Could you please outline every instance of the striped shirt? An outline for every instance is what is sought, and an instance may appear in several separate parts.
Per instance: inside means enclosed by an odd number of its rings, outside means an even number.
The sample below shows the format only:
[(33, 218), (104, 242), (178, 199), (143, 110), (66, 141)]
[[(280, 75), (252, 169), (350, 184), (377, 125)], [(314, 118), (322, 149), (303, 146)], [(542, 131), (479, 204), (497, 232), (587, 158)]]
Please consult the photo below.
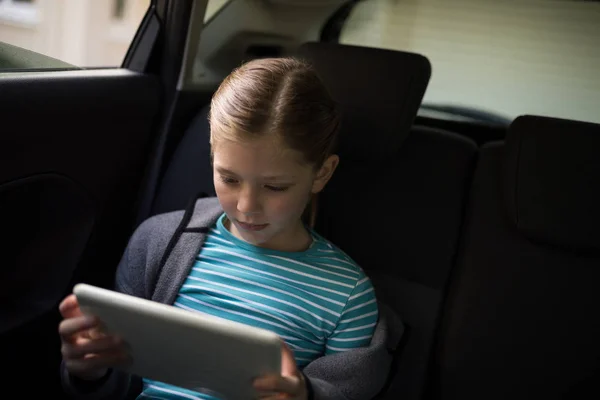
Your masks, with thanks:
[[(347, 255), (315, 232), (311, 231), (314, 243), (304, 252), (282, 252), (254, 246), (233, 236), (223, 225), (225, 215), (222, 215), (210, 231), (193, 267), (179, 292), (175, 306), (270, 330), (280, 336), (293, 351), (297, 364), (300, 369), (319, 357), (359, 347), (367, 346), (370, 342), (378, 319), (378, 312), (375, 293), (371, 282), (360, 267)], [(144, 380), (144, 390), (139, 398), (182, 399), (215, 399), (209, 396), (153, 381)]]

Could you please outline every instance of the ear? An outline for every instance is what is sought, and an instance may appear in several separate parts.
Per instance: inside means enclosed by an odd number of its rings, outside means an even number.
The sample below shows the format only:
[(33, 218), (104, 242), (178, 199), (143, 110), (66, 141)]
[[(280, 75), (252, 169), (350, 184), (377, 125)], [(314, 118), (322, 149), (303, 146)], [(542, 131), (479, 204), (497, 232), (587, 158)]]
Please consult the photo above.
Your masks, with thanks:
[(339, 156), (335, 155), (330, 155), (325, 161), (317, 172), (312, 188), (311, 192), (314, 194), (321, 192), (329, 181), (333, 174), (339, 163)]

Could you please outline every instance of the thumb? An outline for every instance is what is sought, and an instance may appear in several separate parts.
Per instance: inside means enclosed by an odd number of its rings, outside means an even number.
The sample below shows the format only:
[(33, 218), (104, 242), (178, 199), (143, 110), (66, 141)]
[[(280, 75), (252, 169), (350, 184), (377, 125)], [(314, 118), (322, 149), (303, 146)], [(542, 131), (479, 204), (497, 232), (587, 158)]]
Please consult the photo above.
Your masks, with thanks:
[(282, 340), (282, 357), (281, 368), (282, 366), (281, 372), (282, 376), (298, 376), (298, 371), (295, 358), (293, 353), (286, 343)]

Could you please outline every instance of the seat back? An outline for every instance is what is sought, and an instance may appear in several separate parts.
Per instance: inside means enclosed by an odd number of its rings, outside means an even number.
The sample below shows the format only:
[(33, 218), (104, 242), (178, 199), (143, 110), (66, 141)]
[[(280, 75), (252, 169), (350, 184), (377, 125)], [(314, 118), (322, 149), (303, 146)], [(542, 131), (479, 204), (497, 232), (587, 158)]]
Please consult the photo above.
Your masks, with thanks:
[(184, 209), (190, 200), (200, 193), (205, 193), (210, 196), (215, 196), (212, 167), (210, 163), (210, 130), (208, 118), (209, 107), (207, 105), (199, 111), (191, 122), (177, 146), (161, 180), (152, 208), (152, 215)]
[(339, 146), (340, 166), (319, 198), (316, 230), (347, 252), (366, 272), (374, 283), (378, 297), (393, 308), (407, 326), (409, 333), (386, 390), (380, 397), (386, 399), (420, 399), (446, 282), (455, 257), (466, 195), (476, 154), (476, 146), (472, 141), (444, 131), (411, 126), (423, 97), (430, 73), (429, 61), (421, 55), (377, 49), (316, 43), (301, 46), (299, 54), (315, 66), (324, 82), (343, 109), (344, 116)]
[(506, 141), (486, 145), (481, 150), (470, 199), (463, 246), (450, 289), (442, 326), (439, 353), (436, 357), (433, 392), (437, 399), (529, 399), (600, 398), (600, 240), (600, 125), (540, 117), (524, 116), (516, 119), (510, 128)]

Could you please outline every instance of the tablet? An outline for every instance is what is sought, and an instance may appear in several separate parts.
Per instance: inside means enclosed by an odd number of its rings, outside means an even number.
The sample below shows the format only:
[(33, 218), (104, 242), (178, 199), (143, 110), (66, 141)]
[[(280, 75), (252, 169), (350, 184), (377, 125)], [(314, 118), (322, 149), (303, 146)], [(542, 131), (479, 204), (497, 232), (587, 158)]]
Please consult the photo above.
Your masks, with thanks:
[(146, 378), (211, 395), (220, 399), (231, 400), (258, 398), (251, 382), (258, 376), (272, 373), (279, 374), (281, 370), (281, 339), (273, 332), (220, 318), (159, 303), (86, 284), (78, 284), (73, 288), (83, 314), (97, 316), (102, 322), (104, 332), (120, 335), (128, 345), (133, 361), (131, 365), (118, 369)]

